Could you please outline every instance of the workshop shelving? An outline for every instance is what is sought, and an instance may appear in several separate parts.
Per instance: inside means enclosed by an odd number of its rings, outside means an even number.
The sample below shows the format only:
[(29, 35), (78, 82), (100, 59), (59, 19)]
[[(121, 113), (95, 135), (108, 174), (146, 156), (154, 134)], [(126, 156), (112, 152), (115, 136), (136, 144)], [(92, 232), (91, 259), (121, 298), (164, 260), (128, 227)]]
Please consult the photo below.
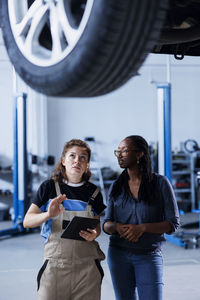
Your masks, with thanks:
[(177, 153), (172, 153), (172, 183), (177, 200), (180, 209), (184, 211), (190, 211), (192, 207), (192, 203), (194, 203), (194, 194), (192, 188), (192, 162), (191, 155), (183, 152), (179, 152)]
[(177, 153), (172, 153), (172, 183), (177, 200), (180, 209), (181, 209), (186, 212), (190, 211), (194, 209), (195, 209), (197, 201), (196, 200), (196, 174), (200, 169), (200, 168), (197, 168), (197, 161), (199, 153), (195, 152), (196, 153), (191, 153), (179, 152)]
[(9, 218), (9, 211), (11, 207), (12, 203), (12, 194), (13, 194), (11, 189), (12, 179), (12, 172), (11, 167), (7, 168), (4, 168), (0, 167), (0, 221), (8, 220)]

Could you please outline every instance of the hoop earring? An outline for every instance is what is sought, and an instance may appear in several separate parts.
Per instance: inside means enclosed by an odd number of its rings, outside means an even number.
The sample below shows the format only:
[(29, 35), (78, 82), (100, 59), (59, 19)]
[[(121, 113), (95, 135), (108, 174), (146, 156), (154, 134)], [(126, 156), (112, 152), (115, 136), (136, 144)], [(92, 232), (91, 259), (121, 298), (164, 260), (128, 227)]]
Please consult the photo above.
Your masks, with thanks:
[(138, 157), (137, 162), (138, 165), (140, 162)]

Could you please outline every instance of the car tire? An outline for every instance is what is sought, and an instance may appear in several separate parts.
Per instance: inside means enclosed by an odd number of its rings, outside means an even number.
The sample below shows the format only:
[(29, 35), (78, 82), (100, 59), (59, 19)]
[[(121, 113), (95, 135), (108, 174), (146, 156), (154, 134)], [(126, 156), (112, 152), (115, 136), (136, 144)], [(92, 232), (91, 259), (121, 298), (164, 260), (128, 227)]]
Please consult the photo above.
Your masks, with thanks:
[[(1, 0), (0, 8), (2, 32), (9, 57), (17, 73), (29, 86), (41, 93), (52, 96), (83, 97), (93, 97), (108, 93), (118, 88), (136, 74), (148, 54), (152, 49), (157, 39), (164, 20), (167, 9), (168, 0), (73, 0), (69, 1), (61, 0), (44, 1), (40, 0), (25, 0), (21, 1), (11, 0)], [(60, 31), (60, 15), (55, 16), (55, 7), (54, 13), (48, 12), (52, 19), (48, 19), (48, 14), (38, 27), (34, 34), (29, 32), (34, 31), (33, 21), (38, 19), (36, 13), (30, 17), (31, 5), (45, 5), (63, 5), (66, 20), (70, 25), (70, 33), (74, 32), (77, 39), (70, 38), (68, 43), (67, 37)], [(23, 15), (24, 7), (20, 7), (22, 2), (27, 2), (28, 8)], [(76, 11), (81, 3), (83, 10), (78, 17)], [(20, 22), (26, 24), (21, 30), (19, 25)], [(83, 16), (85, 24), (81, 27)], [(59, 10), (63, 17), (63, 10)], [(54, 35), (55, 29), (59, 33)], [(57, 44), (61, 50), (57, 51)], [(42, 10), (40, 6), (40, 13), (42, 16)], [(67, 50), (69, 44), (71, 50)], [(59, 26), (50, 26), (56, 24)]]

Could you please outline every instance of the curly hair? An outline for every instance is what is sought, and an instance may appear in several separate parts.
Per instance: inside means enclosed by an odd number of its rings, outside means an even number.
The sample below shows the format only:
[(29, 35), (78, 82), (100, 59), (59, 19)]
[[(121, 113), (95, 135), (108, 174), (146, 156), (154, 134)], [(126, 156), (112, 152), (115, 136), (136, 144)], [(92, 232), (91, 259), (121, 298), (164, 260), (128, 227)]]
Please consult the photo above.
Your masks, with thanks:
[[(52, 179), (55, 181), (62, 182), (64, 178), (64, 180), (68, 180), (65, 168), (62, 163), (63, 159), (64, 159), (66, 154), (69, 149), (75, 146), (77, 146), (85, 149), (88, 155), (88, 162), (90, 161), (91, 155), (91, 150), (88, 144), (85, 142), (79, 139), (73, 139), (65, 143), (61, 156), (55, 168), (52, 173), (51, 178)], [(88, 168), (82, 177), (82, 180), (87, 182), (91, 176), (91, 172), (90, 172), (89, 168)]]
[[(155, 196), (154, 187), (155, 182), (152, 170), (151, 159), (149, 150), (149, 146), (145, 139), (143, 137), (136, 135), (132, 135), (127, 137), (124, 140), (129, 139), (134, 147), (138, 152), (142, 152), (143, 154), (139, 161), (139, 168), (142, 180), (141, 181), (141, 185), (139, 191), (139, 198), (146, 202), (151, 202)], [(124, 188), (126, 192), (126, 196), (128, 197), (128, 193), (130, 193), (130, 191), (128, 183), (129, 176), (127, 170), (128, 169), (125, 169), (114, 183), (110, 196), (116, 197), (117, 196), (121, 194), (123, 188)]]

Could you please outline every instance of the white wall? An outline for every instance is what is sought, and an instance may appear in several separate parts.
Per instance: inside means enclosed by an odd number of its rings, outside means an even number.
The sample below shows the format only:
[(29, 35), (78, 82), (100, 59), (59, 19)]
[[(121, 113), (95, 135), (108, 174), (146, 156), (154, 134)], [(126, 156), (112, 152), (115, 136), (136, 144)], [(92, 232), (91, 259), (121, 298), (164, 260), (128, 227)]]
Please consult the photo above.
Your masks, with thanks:
[[(166, 82), (167, 78), (167, 55), (155, 55), (151, 54), (148, 58), (146, 62), (139, 72), (141, 75), (133, 78), (126, 84), (118, 90), (107, 95), (95, 98), (86, 99), (74, 98), (63, 99), (49, 98), (48, 103), (49, 149), (51, 153), (55, 153), (58, 159), (63, 146), (64, 142), (74, 137), (83, 139), (86, 136), (95, 136), (103, 164), (116, 168), (116, 161), (113, 155), (113, 149), (117, 147), (120, 140), (129, 135), (134, 134), (139, 134), (146, 138), (148, 142), (157, 142), (157, 101), (156, 82)], [(194, 57), (186, 58), (182, 61), (177, 61), (171, 56), (170, 61), (172, 92), (172, 149), (176, 148), (180, 149), (180, 143), (189, 138), (196, 139), (200, 144), (200, 131), (198, 127), (198, 123), (200, 108), (199, 94), (200, 78), (200, 58)]]
[(2, 39), (0, 34), (0, 105), (1, 103), (0, 110), (0, 166), (6, 166), (12, 164), (13, 142), (13, 131), (12, 116), (13, 112), (12, 103), (13, 100), (12, 95), (12, 67), (8, 60), (8, 59), (3, 43)]
[(149, 140), (155, 140), (156, 134), (156, 120), (153, 115), (156, 115), (156, 100), (154, 96), (155, 91), (155, 87), (148, 83), (145, 87), (144, 84), (144, 77), (139, 76), (128, 82), (125, 86), (114, 92), (108, 95), (96, 98), (84, 99), (56, 99), (50, 98), (48, 101), (49, 129), (49, 133), (55, 137), (58, 132), (57, 139), (51, 139), (49, 135), (49, 149), (56, 153), (61, 151), (64, 141), (68, 140), (74, 137), (82, 139), (87, 136), (95, 136), (99, 150), (102, 159), (106, 164), (111, 162), (115, 164), (115, 160), (113, 156), (113, 149), (117, 147), (121, 139), (128, 135), (135, 134), (139, 134), (144, 136)]
[[(40, 109), (46, 107), (45, 99), (39, 94), (29, 91), (28, 132), (29, 149), (39, 155), (45, 154), (46, 151), (58, 159), (64, 143), (71, 138), (83, 138), (87, 136), (94, 136), (96, 139), (102, 165), (108, 165), (116, 168), (116, 161), (113, 155), (113, 149), (117, 147), (120, 140), (128, 135), (137, 134), (144, 136), (148, 142), (157, 142), (157, 102), (156, 85), (151, 81), (160, 82), (166, 81), (166, 55), (155, 55), (151, 54), (148, 58), (144, 65), (140, 71), (140, 75), (133, 78), (121, 88), (107, 95), (95, 98), (86, 99), (74, 98), (59, 99), (53, 98), (48, 98), (47, 103), (47, 134), (45, 135), (42, 125), (45, 121), (46, 116), (44, 110), (42, 114)], [(200, 75), (200, 58), (196, 57), (190, 57), (186, 58), (182, 61), (176, 61), (172, 56), (170, 57), (172, 92), (172, 148), (179, 148), (180, 143), (189, 138), (196, 139), (200, 144), (200, 131), (198, 127), (200, 107), (199, 95)], [(12, 162), (13, 154), (13, 80), (12, 67), (5, 52), (4, 46), (0, 35), (0, 89), (1, 93), (0, 102), (1, 106), (0, 111), (0, 165), (5, 165)], [(41, 154), (41, 145), (42, 141), (49, 144), (44, 146)]]
[[(199, 94), (200, 82), (200, 57), (185, 57), (184, 60), (180, 61), (174, 59), (173, 56), (170, 56), (171, 73), (172, 95), (172, 148), (180, 147), (180, 142), (182, 142), (189, 138), (192, 138), (197, 140), (200, 145), (200, 132), (199, 128), (200, 108), (200, 98)], [(146, 69), (150, 68), (153, 79), (159, 81), (159, 78), (163, 79), (163, 75), (165, 72), (165, 67), (162, 67), (162, 64), (158, 65), (158, 59), (162, 58), (166, 59), (166, 56), (156, 55), (151, 55), (151, 56), (143, 68)]]
[[(28, 93), (27, 104), (27, 143), (28, 153), (36, 154), (43, 157), (46, 156), (48, 151), (47, 146), (47, 116), (46, 97), (33, 91), (16, 75), (7, 55), (2, 38), (1, 31), (0, 32), (0, 102), (0, 167), (4, 168), (13, 165), (14, 139), (14, 102), (15, 104), (14, 96), (19, 93)], [(9, 189), (13, 190), (13, 184), (6, 181), (3, 176), (0, 180), (0, 189)]]

